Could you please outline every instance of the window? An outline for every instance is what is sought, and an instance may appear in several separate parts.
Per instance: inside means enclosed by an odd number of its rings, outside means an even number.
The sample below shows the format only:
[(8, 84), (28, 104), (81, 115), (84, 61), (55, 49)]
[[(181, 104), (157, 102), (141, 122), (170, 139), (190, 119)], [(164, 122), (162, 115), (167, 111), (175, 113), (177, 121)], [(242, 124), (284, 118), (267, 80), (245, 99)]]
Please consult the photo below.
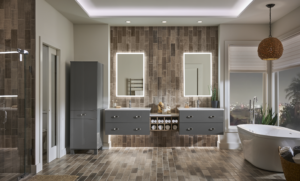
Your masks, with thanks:
[(297, 68), (293, 68), (286, 70), (280, 71), (279, 74), (279, 112), (280, 126), (281, 126), (300, 131), (300, 67), (295, 67)]
[(260, 112), (263, 102), (263, 73), (230, 73), (230, 126), (235, 126), (241, 124), (249, 124), (253, 114), (250, 115), (250, 108), (249, 103), (250, 99), (253, 107), (253, 99), (255, 95), (257, 98), (257, 102), (255, 103), (256, 123), (260, 123)]

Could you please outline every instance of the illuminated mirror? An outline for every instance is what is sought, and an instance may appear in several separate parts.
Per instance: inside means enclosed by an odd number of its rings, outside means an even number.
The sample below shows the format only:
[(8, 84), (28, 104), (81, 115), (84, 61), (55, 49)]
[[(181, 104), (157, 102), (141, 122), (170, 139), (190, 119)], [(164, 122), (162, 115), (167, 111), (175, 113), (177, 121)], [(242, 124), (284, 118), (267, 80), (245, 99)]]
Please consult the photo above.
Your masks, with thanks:
[(183, 62), (184, 68), (183, 66), (184, 72), (184, 96), (187, 97), (210, 97), (211, 93), (210, 89), (212, 84), (212, 54), (210, 53), (184, 53)]
[(116, 80), (117, 78), (116, 87), (116, 92), (117, 97), (144, 97), (144, 82), (144, 53), (117, 53), (116, 56)]

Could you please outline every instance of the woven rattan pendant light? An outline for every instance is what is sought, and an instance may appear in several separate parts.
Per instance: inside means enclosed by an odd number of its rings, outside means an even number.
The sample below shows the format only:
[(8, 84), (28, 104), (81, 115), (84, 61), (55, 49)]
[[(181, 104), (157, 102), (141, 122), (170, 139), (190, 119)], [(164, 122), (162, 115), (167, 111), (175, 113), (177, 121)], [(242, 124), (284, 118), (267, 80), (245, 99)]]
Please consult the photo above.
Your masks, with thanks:
[(282, 56), (283, 52), (283, 46), (281, 42), (281, 41), (276, 38), (272, 37), (271, 32), (271, 8), (275, 6), (275, 4), (268, 4), (266, 5), (270, 10), (270, 25), (269, 23), (270, 29), (270, 33), (269, 38), (267, 38), (261, 41), (258, 48), (258, 56), (263, 60), (276, 60), (280, 58)]

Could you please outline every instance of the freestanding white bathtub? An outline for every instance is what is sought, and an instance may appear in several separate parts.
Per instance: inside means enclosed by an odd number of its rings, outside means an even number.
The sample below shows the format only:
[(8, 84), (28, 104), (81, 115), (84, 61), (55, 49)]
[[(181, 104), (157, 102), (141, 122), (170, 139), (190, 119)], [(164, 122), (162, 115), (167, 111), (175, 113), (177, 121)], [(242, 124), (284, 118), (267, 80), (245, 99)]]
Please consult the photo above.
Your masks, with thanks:
[(300, 132), (286, 128), (282, 127), (265, 125), (253, 124), (243, 124), (237, 126), (239, 135), (242, 145), (244, 156), (244, 158), (257, 167), (266, 170), (278, 172), (283, 172), (281, 165), (280, 159), (278, 153), (278, 146), (289, 146), (293, 148), (295, 146), (300, 146)]

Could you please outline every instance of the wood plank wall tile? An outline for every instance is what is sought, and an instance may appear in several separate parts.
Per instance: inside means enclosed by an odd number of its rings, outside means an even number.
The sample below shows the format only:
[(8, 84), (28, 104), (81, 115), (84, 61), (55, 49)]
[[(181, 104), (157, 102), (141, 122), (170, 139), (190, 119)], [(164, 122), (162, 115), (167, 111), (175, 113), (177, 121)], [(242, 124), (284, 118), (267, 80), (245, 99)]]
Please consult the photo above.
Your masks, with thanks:
[[(17, 111), (8, 110), (8, 118), (4, 129), (4, 124), (0, 123), (0, 149), (11, 150), (15, 151), (2, 151), (0, 157), (7, 157), (14, 155), (12, 159), (7, 159), (3, 162), (1, 162), (0, 173), (19, 173), (24, 172), (24, 139), (26, 139), (27, 161), (26, 165), (31, 165), (35, 163), (34, 159), (34, 155), (31, 155), (31, 150), (34, 150), (35, 134), (34, 130), (35, 126), (34, 112), (35, 110), (35, 78), (34, 73), (35, 67), (35, 0), (0, 0), (0, 52), (9, 51), (16, 51), (17, 48), (26, 49), (29, 53), (21, 62), (18, 54), (5, 54), (0, 55), (0, 95), (18, 95), (18, 98), (0, 98), (0, 104), (5, 100), (6, 107), (10, 107), (14, 105), (18, 107)], [(4, 118), (4, 114), (1, 110), (0, 115), (1, 120)], [(32, 74), (29, 70), (30, 65), (32, 68)], [(25, 126), (26, 128), (26, 138), (25, 135)], [(24, 62), (26, 66), (24, 70)], [(25, 115), (27, 119), (25, 123)]]
[[(118, 105), (126, 108), (130, 99), (132, 102), (132, 107), (150, 107), (152, 113), (157, 112), (157, 105), (160, 101), (170, 105), (174, 113), (178, 112), (177, 107), (184, 106), (184, 102), (188, 102), (192, 106), (194, 101), (199, 99), (201, 102), (201, 107), (211, 107), (211, 99), (206, 97), (193, 97), (187, 98), (183, 96), (183, 53), (188, 52), (211, 52), (213, 63), (213, 86), (218, 88), (218, 26), (208, 27), (198, 26), (196, 27), (111, 27), (111, 45), (110, 71), (111, 69), (110, 91), (111, 101), (116, 101)], [(145, 52), (145, 67), (146, 75), (145, 80), (146, 84), (145, 89), (145, 97), (139, 98), (128, 98), (116, 97), (116, 63), (116, 52)], [(160, 147), (173, 146), (200, 147), (205, 146), (217, 146), (217, 135), (212, 135), (182, 136), (175, 132), (151, 132), (150, 136), (111, 136), (112, 147), (147, 147), (158, 146)]]

